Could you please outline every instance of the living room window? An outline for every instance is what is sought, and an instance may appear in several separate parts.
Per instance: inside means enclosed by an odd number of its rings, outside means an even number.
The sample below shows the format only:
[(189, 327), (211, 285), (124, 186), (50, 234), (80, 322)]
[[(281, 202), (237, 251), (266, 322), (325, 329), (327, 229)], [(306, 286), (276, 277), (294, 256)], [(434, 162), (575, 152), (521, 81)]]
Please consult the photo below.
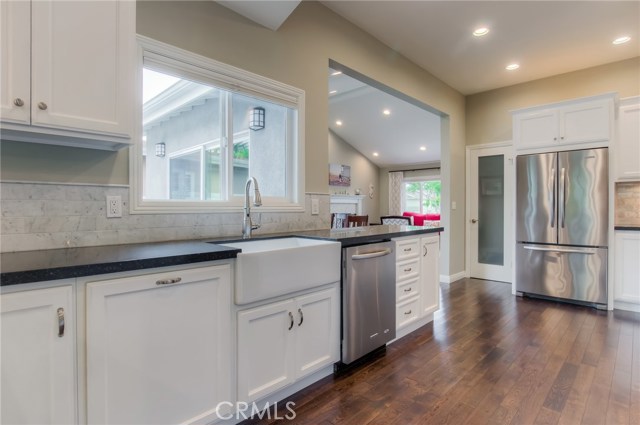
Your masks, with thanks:
[(135, 180), (132, 212), (170, 212), (209, 211), (236, 209), (243, 204), (245, 182), (251, 175), (258, 180), (263, 202), (262, 210), (303, 210), (303, 138), (299, 123), (303, 119), (304, 92), (288, 86), (140, 36), (142, 64), (140, 77), (142, 90), (140, 141), (132, 158)]
[(438, 179), (430, 179), (428, 180), (411, 180), (403, 182), (403, 206), (402, 210), (422, 214), (427, 214), (431, 213), (436, 214), (440, 214), (441, 186), (441, 181)]

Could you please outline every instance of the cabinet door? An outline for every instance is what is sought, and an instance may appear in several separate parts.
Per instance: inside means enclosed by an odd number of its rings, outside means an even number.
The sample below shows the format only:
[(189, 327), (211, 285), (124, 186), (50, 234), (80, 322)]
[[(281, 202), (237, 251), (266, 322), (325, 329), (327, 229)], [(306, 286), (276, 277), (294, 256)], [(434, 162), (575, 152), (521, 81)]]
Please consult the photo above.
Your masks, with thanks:
[(333, 288), (316, 292), (296, 299), (296, 311), (294, 315), (296, 319), (296, 351), (296, 379), (310, 374), (339, 360), (339, 300), (337, 288)]
[(1, 372), (2, 380), (1, 403), (1, 423), (6, 424), (28, 423), (35, 424), (71, 424), (76, 422), (75, 371), (75, 325), (72, 292), (72, 286), (59, 287), (5, 294), (1, 298)]
[(226, 265), (93, 282), (87, 284), (87, 406), (89, 423), (167, 424), (209, 422), (216, 419), (216, 405), (223, 401), (233, 402), (231, 388), (231, 319), (230, 268)]
[(294, 314), (295, 310), (295, 303), (292, 299), (238, 312), (238, 401), (251, 402), (293, 383), (295, 378), (294, 347), (294, 336), (296, 325)]
[(558, 136), (558, 111), (554, 109), (548, 109), (540, 111), (525, 113), (514, 115), (514, 142), (516, 149), (520, 149), (535, 148), (556, 145)]
[(423, 315), (432, 313), (439, 309), (439, 292), (440, 288), (439, 281), (439, 236), (421, 237), (422, 251), (421, 276), (422, 286), (421, 296), (422, 302), (422, 307), (421, 311)]
[(560, 110), (560, 135), (559, 144), (595, 142), (608, 141), (611, 137), (612, 103), (609, 99), (591, 102), (584, 102), (571, 106), (566, 106)]
[(614, 300), (632, 303), (640, 305), (640, 232), (628, 231), (617, 231), (615, 237), (615, 273)]
[(636, 103), (638, 104), (621, 106), (619, 113), (619, 119), (618, 144), (616, 150), (616, 175), (618, 179), (623, 179), (640, 180), (640, 103)]
[(120, 135), (131, 135), (134, 98), (132, 82), (135, 74), (135, 2), (123, 0), (113, 1), (73, 1), (43, 0), (32, 2), (32, 90), (31, 121), (33, 125)]
[(30, 60), (31, 26), (30, 1), (1, 1), (0, 6), (0, 121), (27, 124), (30, 120)]

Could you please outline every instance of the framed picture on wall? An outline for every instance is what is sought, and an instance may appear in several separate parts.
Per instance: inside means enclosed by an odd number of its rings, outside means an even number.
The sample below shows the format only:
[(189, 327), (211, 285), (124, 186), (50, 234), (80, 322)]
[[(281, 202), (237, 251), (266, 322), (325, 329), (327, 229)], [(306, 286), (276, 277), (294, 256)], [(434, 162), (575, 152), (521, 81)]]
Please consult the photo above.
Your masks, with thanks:
[(329, 164), (329, 186), (350, 186), (351, 181), (350, 172), (350, 166), (346, 165), (336, 164)]

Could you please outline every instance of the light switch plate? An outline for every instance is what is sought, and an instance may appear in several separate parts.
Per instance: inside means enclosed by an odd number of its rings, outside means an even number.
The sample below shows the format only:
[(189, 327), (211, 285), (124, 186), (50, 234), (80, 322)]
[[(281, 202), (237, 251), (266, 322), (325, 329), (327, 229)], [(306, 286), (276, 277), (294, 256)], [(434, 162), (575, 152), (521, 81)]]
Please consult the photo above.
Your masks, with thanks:
[(312, 198), (311, 201), (311, 214), (314, 215), (319, 215), (319, 200), (316, 198)]

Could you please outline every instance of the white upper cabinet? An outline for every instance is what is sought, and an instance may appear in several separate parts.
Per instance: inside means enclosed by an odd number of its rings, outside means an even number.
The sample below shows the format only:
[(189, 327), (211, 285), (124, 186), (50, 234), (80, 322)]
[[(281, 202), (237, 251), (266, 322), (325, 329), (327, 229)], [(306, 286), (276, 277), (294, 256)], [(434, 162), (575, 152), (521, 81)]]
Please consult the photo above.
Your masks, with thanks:
[(615, 174), (617, 179), (634, 180), (640, 180), (640, 97), (621, 99), (618, 118), (618, 130), (616, 152), (616, 170)]
[(123, 147), (131, 144), (135, 98), (135, 2), (125, 0), (111, 1), (47, 1), (2, 2), (0, 8), (2, 59), (1, 69), (0, 116), (3, 126), (3, 139), (21, 141), (67, 145), (109, 150)]
[(606, 145), (611, 138), (612, 126), (614, 115), (613, 111), (614, 99), (613, 93), (594, 97), (573, 100), (552, 105), (547, 105), (519, 110), (513, 112), (513, 132), (514, 144), (517, 150), (553, 150), (557, 148), (567, 149), (572, 145), (596, 144)]

